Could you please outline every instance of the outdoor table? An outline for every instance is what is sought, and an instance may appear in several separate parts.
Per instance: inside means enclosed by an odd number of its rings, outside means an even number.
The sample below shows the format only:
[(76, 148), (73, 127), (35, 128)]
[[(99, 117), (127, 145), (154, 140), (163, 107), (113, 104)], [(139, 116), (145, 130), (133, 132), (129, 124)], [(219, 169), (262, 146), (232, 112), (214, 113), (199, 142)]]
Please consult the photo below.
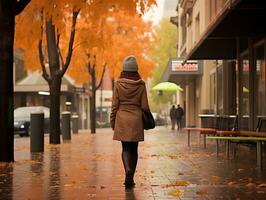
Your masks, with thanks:
[(187, 131), (188, 139), (187, 137), (188, 141), (188, 145), (190, 148), (190, 132), (193, 131), (197, 132), (198, 131), (202, 134), (204, 135), (204, 148), (206, 148), (206, 134), (215, 133), (216, 131), (216, 129), (210, 128), (185, 128), (183, 129)]

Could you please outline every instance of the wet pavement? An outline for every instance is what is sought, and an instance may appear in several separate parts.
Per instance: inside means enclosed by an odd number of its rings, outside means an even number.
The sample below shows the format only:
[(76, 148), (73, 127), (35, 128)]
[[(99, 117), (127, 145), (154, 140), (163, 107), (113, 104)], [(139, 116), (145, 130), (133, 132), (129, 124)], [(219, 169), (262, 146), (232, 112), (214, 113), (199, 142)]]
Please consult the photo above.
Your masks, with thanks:
[[(172, 131), (164, 127), (160, 127), (146, 133), (144, 142), (139, 145), (139, 160), (135, 180), (136, 188), (124, 190), (123, 184), (124, 178), (120, 143), (112, 140), (112, 131), (108, 129), (101, 129), (94, 135), (84, 131), (72, 136), (71, 142), (65, 142), (59, 145), (49, 145), (47, 135), (45, 139), (45, 152), (41, 154), (29, 154), (29, 138), (15, 138), (15, 163), (11, 164), (0, 163), (0, 199), (7, 200), (12, 199), (16, 200), (33, 199), (74, 199), (81, 200), (85, 199), (116, 200), (151, 200), (180, 199), (184, 200), (193, 199), (232, 199), (236, 200), (249, 199), (266, 199), (266, 168), (263, 172), (256, 168), (256, 150), (254, 145), (241, 145), (237, 149), (235, 158), (228, 160), (222, 152), (217, 159), (214, 141), (207, 141), (207, 149), (203, 149), (203, 137), (199, 137), (199, 134), (193, 134), (191, 138), (191, 148), (187, 147), (187, 133)], [(264, 166), (266, 166), (265, 159), (265, 150), (264, 153)]]

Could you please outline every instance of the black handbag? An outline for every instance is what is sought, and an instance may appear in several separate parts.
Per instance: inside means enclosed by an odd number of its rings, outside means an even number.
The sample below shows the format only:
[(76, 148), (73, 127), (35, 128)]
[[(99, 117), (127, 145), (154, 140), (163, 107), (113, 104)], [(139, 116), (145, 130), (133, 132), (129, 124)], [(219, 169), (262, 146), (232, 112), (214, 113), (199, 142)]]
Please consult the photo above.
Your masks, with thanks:
[(155, 128), (155, 121), (153, 117), (153, 116), (150, 111), (142, 111), (143, 129), (144, 128), (146, 130)]

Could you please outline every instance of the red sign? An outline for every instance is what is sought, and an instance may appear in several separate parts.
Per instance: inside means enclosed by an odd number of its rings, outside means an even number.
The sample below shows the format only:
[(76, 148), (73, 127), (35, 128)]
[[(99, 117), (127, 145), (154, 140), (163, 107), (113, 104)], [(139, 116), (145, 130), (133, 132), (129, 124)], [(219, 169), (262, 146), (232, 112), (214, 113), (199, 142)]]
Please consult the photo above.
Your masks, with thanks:
[(183, 64), (183, 62), (182, 61), (174, 60), (172, 62), (172, 71), (177, 72), (197, 72), (199, 68), (198, 67), (198, 62), (196, 61), (189, 61)]

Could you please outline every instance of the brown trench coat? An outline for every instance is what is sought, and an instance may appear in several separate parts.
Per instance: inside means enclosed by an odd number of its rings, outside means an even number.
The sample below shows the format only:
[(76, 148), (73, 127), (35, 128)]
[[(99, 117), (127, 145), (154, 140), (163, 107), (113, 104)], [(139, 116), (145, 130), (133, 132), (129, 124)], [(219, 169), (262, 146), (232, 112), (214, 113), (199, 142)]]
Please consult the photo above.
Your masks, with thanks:
[(142, 110), (149, 110), (149, 107), (147, 98), (147, 94), (145, 84), (143, 80), (136, 80), (138, 81), (123, 78), (119, 78), (115, 84), (114, 89), (112, 103), (112, 110), (110, 118), (111, 124), (114, 131), (113, 139), (120, 141), (144, 141), (144, 131), (142, 121)]

